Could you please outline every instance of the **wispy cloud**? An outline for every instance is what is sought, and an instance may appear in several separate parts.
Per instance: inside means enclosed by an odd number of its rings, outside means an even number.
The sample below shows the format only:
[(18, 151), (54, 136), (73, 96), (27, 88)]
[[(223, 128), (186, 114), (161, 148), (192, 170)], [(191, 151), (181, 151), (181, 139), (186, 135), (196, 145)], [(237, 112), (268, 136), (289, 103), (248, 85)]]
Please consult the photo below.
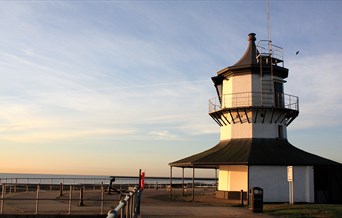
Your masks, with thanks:
[(340, 54), (331, 53), (329, 54), (320, 54), (304, 57), (299, 57), (295, 60), (291, 60), (289, 64), (291, 68), (290, 73), (289, 84), (286, 85), (286, 89), (292, 94), (300, 96), (300, 114), (298, 119), (292, 124), (294, 128), (298, 129), (307, 128), (323, 127), (342, 126), (342, 120), (338, 118), (342, 116), (342, 99), (340, 95), (342, 93), (342, 89), (340, 82), (342, 79), (342, 75), (339, 71), (342, 67), (341, 59), (342, 55)]
[(177, 137), (177, 136), (173, 134), (166, 130), (160, 130), (156, 131), (150, 131), (148, 134), (152, 136), (154, 138), (160, 140), (168, 140), (172, 139), (173, 140), (179, 137)]
[[(38, 147), (35, 154), (40, 161), (31, 167), (39, 167), (39, 163), (50, 160), (44, 157), (44, 148), (55, 149), (62, 153), (57, 147), (72, 148), (75, 152), (86, 146), (90, 148), (81, 155), (91, 157), (102, 146), (107, 152), (99, 155), (108, 157), (112, 153), (140, 156), (127, 150), (138, 150), (142, 152), (156, 149), (161, 144), (166, 145), (155, 155), (159, 157), (166, 150), (177, 156), (175, 148), (183, 148), (185, 144), (197, 144), (186, 148), (188, 153), (198, 152), (199, 146), (209, 146), (201, 139), (211, 140), (211, 136), (218, 136), (219, 128), (208, 114), (208, 99), (216, 95), (210, 77), (223, 68), (232, 65), (240, 58), (247, 46), (247, 33), (256, 31), (258, 39), (264, 39), (267, 34), (265, 7), (259, 2), (187, 2), (144, 2), (69, 2), (59, 1), (17, 2), (1, 1), (0, 6), (0, 136), (2, 149), (31, 151), (24, 146)], [(340, 85), (341, 75), (337, 72), (341, 67), (340, 44), (330, 42), (341, 38), (337, 20), (341, 15), (335, 2), (285, 3), (275, 2), (271, 4), (271, 26), (275, 44), (284, 46), (285, 51), (301, 50), (300, 56), (289, 56), (286, 63), (290, 70), (290, 76), (285, 87), (286, 92), (300, 97), (300, 115), (290, 128), (300, 129), (315, 128), (318, 124), (328, 126), (341, 125), (340, 118), (341, 114)], [(76, 166), (78, 161), (88, 166), (86, 170), (96, 170), (104, 168), (110, 172), (112, 168), (97, 163), (102, 161), (93, 161), (94, 166), (70, 155), (64, 162), (72, 164), (77, 171), (82, 171), (82, 166)], [(168, 160), (163, 159), (149, 167), (166, 164)], [(117, 164), (117, 169), (128, 170), (125, 166)], [(308, 56), (309, 51), (314, 52), (315, 56)], [(11, 155), (6, 161), (11, 163)], [(328, 43), (324, 47), (319, 43)], [(142, 167), (137, 162), (135, 167)]]
[[(115, 138), (120, 132), (122, 137), (130, 135), (137, 139), (140, 137), (146, 139), (146, 132), (139, 130), (141, 128), (155, 132), (162, 126), (169, 129), (183, 129), (182, 135), (189, 135), (193, 134), (193, 129), (187, 128), (182, 128), (182, 125), (191, 126), (191, 123), (198, 128), (198, 122), (202, 123), (207, 117), (207, 93), (202, 92), (198, 92), (203, 84), (203, 80), (196, 83), (181, 82), (166, 84), (148, 84), (130, 87), (118, 87), (89, 90), (68, 90), (56, 92), (52, 91), (43, 93), (38, 93), (25, 96), (2, 98), (2, 107), (7, 109), (0, 112), (3, 122), (2, 134), (7, 134), (7, 138), (12, 137), (16, 140), (24, 141), (24, 139), (30, 141), (34, 139), (39, 141), (39, 135), (41, 140), (45, 142), (48, 138), (55, 140), (69, 138), (77, 138), (81, 135), (92, 137), (103, 134), (104, 127)], [(173, 137), (167, 139), (176, 139), (176, 132)], [(22, 131), (28, 131), (23, 137)], [(149, 134), (153, 140), (152, 134)], [(116, 131), (120, 129), (124, 131)]]

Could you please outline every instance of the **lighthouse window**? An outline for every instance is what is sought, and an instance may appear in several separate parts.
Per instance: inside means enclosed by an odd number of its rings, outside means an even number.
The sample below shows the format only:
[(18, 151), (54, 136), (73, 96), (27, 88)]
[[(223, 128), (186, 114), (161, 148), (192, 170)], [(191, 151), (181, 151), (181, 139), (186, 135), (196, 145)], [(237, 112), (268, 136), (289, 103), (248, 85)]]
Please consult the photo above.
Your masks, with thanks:
[(279, 139), (283, 139), (284, 137), (283, 130), (283, 126), (282, 125), (278, 125), (278, 137)]
[(284, 107), (284, 99), (283, 88), (283, 84), (278, 82), (275, 82), (274, 85), (274, 93), (275, 97), (274, 95), (275, 106), (278, 107), (282, 107), (280, 108)]

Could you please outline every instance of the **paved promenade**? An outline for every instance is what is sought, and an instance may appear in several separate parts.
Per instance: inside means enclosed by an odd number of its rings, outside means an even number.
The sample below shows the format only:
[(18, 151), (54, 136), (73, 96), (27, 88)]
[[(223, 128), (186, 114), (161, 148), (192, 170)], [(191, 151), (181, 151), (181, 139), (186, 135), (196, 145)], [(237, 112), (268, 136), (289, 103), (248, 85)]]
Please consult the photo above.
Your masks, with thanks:
[(186, 197), (182, 197), (180, 191), (174, 193), (175, 199), (169, 199), (169, 193), (164, 190), (144, 190), (142, 200), (140, 215), (143, 218), (159, 218), (165, 217), (169, 218), (178, 217), (176, 218), (182, 217), (193, 218), (197, 217), (206, 218), (212, 217), (219, 218), (223, 217), (242, 218), (267, 218), (273, 217), (263, 214), (253, 213), (249, 211), (247, 206), (245, 207), (238, 206), (239, 202), (237, 201), (230, 201), (222, 199), (216, 199), (213, 192), (203, 191), (197, 191), (195, 195), (195, 202), (190, 201), (191, 197), (188, 193)]
[[(259, 218), (271, 217), (264, 214), (258, 214), (250, 212), (247, 206), (241, 208), (238, 201), (230, 201), (222, 199), (216, 199), (213, 191), (201, 190), (196, 190), (195, 201), (191, 201), (191, 196), (188, 192), (184, 198), (179, 190), (174, 190), (173, 195), (173, 199), (169, 199), (169, 193), (164, 189), (159, 190), (149, 189), (145, 189), (142, 194), (140, 213), (140, 218), (154, 218), (163, 217), (170, 218), (175, 217), (179, 218), (182, 217), (193, 218), (198, 217), (203, 218), (208, 217), (213, 217), (218, 218), (222, 217), (243, 218)], [(79, 201), (74, 200), (70, 206), (68, 202), (69, 197), (67, 192), (61, 197), (58, 196), (58, 192), (43, 192), (39, 194), (42, 199), (39, 203), (38, 215), (34, 216), (36, 207), (35, 194), (31, 192), (13, 193), (7, 194), (3, 206), (3, 213), (0, 217), (16, 218), (23, 217), (43, 217), (47, 218), (66, 217), (100, 217), (98, 218), (106, 217), (107, 212), (112, 208), (118, 204), (118, 194), (108, 195), (106, 192), (104, 196), (105, 201), (103, 207), (101, 216), (101, 206), (99, 201), (101, 198), (101, 191), (89, 191), (85, 193), (84, 206), (79, 207)], [(78, 193), (75, 191), (72, 198), (77, 199)], [(18, 198), (22, 200), (10, 200), (10, 198)], [(71, 214), (67, 215), (70, 208)]]

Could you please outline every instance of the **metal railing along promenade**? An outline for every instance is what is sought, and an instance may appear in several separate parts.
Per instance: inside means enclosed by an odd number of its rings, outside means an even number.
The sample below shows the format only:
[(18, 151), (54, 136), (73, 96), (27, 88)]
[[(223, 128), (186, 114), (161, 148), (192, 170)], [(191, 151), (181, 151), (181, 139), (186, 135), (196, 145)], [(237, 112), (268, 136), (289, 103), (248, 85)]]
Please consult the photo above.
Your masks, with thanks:
[(105, 186), (73, 185), (60, 185), (32, 184), (28, 185), (16, 184), (1, 184), (0, 215), (5, 214), (66, 214), (66, 215), (83, 213), (98, 214), (104, 214), (104, 210), (108, 210), (113, 203), (121, 198), (121, 195), (115, 197), (114, 195), (110, 196), (105, 195), (106, 190)]
[(104, 184), (105, 180), (107, 183), (109, 179), (97, 178), (40, 178), (2, 178), (0, 181), (0, 216), (6, 214), (24, 214), (28, 215), (55, 214), (69, 215), (74, 214), (96, 214), (98, 215), (105, 214), (110, 210), (115, 207), (116, 204), (120, 205), (120, 202), (125, 199), (126, 194), (129, 194), (128, 190), (130, 186), (136, 186), (138, 181), (130, 180), (119, 181), (119, 184), (112, 184), (117, 192), (108, 193), (109, 184)]
[[(52, 215), (77, 215), (81, 214), (92, 215), (104, 215), (109, 211), (108, 216), (112, 218), (124, 213), (126, 217), (134, 217), (135, 212), (139, 211), (139, 207), (132, 205), (137, 205), (138, 190), (129, 188), (138, 186), (138, 179), (116, 179), (118, 180), (111, 186), (121, 193), (116, 192), (108, 193), (109, 183), (109, 179), (107, 178), (51, 178), (0, 178), (0, 215), (12, 215), (16, 214), (31, 215), (43, 215), (47, 214)], [(145, 184), (145, 189), (168, 190), (169, 181), (165, 179), (149, 179)], [(200, 180), (196, 183), (196, 187), (208, 187), (213, 185), (211, 180)]]
[(134, 189), (129, 192), (125, 197), (126, 198), (122, 199), (116, 207), (108, 212), (107, 217), (108, 218), (126, 217), (127, 218), (136, 218), (140, 212), (140, 203), (142, 190), (138, 190), (135, 186)]

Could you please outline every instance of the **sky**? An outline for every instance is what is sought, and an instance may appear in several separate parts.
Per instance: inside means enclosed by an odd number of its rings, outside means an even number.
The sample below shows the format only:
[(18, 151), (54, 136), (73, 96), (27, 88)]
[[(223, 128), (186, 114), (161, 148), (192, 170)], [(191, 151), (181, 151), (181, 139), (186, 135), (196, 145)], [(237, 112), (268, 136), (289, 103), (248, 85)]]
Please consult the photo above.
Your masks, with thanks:
[[(0, 173), (27, 173), (130, 176), (138, 174), (139, 169), (145, 170), (147, 176), (169, 176), (169, 163), (210, 148), (219, 142), (219, 126), (208, 116), (208, 100), (216, 96), (211, 78), (220, 70), (236, 63), (247, 49), (247, 35), (252, 32), (256, 33), (257, 41), (267, 38), (266, 1), (187, 1), (0, 1), (0, 138)], [(284, 88), (286, 94), (299, 96), (300, 115), (288, 128), (288, 140), (298, 148), (342, 163), (342, 100), (341, 96), (342, 66), (342, 1), (274, 1), (270, 0), (270, 15), (271, 37), (273, 44), (284, 48), (285, 67), (290, 71)], [(202, 172), (203, 175), (215, 176), (210, 172)]]

